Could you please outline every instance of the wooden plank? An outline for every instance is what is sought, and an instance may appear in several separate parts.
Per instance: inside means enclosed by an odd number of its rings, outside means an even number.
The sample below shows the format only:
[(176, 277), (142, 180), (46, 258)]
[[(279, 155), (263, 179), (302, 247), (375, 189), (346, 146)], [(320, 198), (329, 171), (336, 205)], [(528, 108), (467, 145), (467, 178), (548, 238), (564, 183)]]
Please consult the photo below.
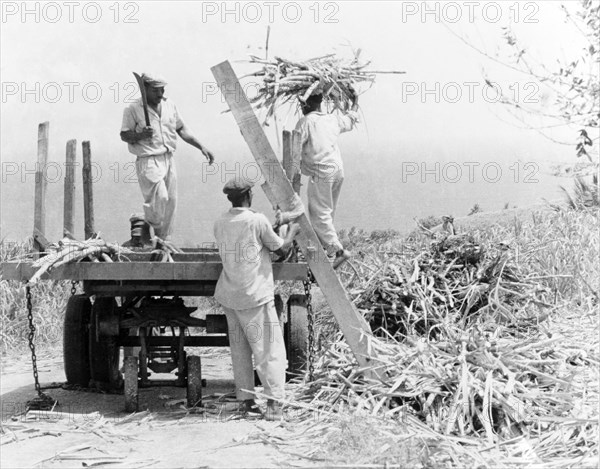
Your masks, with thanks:
[[(175, 281), (204, 280), (217, 281), (222, 270), (222, 265), (220, 261), (216, 262), (184, 262), (166, 263), (160, 262), (127, 262), (101, 263), (84, 262), (62, 265), (41, 277), (42, 279), (61, 280), (114, 280), (118, 281), (153, 280), (171, 280)], [(13, 262), (0, 263), (0, 277), (4, 280), (17, 280), (22, 281), (29, 280), (36, 270), (32, 267), (31, 262)], [(274, 280), (302, 281), (306, 279), (306, 264), (284, 263), (273, 263)]]
[[(257, 162), (266, 181), (271, 188), (282, 210), (289, 210), (294, 202), (296, 195), (291, 189), (290, 184), (257, 118), (249, 104), (242, 87), (228, 61), (211, 68), (219, 86), (226, 99), (239, 126), (242, 134)], [(235, 88), (227, 88), (229, 86)]]
[(90, 142), (85, 140), (82, 144), (83, 161), (82, 176), (83, 184), (84, 206), (84, 227), (85, 239), (91, 238), (95, 233), (95, 228), (93, 196), (91, 154)]
[[(42, 122), (38, 128), (37, 157), (36, 175), (35, 180), (34, 225), (34, 234), (38, 233), (45, 238), (45, 204), (47, 188), (47, 184), (46, 173), (48, 157), (49, 131), (49, 122)], [(44, 248), (37, 244), (34, 236), (34, 246), (38, 251)]]
[(64, 187), (64, 209), (63, 234), (74, 236), (74, 217), (75, 195), (75, 176), (76, 154), (76, 149), (77, 141), (74, 139), (67, 141), (66, 150), (65, 172)]
[(34, 246), (41, 251), (46, 251), (46, 248), (51, 244), (49, 240), (41, 233), (36, 229), (34, 228), (33, 238), (34, 242)]
[(292, 132), (291, 145), (291, 152), (292, 168), (291, 173), (288, 177), (292, 184), (294, 191), (299, 194), (301, 186), (301, 173), (300, 169), (302, 148), (301, 135), (299, 131), (295, 130)]
[[(287, 211), (292, 208), (296, 195), (279, 162), (230, 64), (227, 61), (210, 68), (221, 91), (225, 98), (247, 144), (262, 171), (264, 177), (271, 189), (274, 199), (270, 202)], [(306, 215), (303, 214), (295, 220), (302, 228), (297, 240), (307, 259), (312, 272), (325, 296), (332, 311), (345, 337), (359, 364), (364, 367), (368, 366), (373, 352), (369, 346), (370, 327), (348, 298)]]
[(289, 131), (283, 131), (282, 140), (283, 143), (282, 148), (282, 164), (286, 175), (290, 181), (292, 181), (293, 173), (293, 166), (292, 141), (292, 133)]
[[(267, 182), (264, 182), (261, 186), (261, 187), (265, 193), (270, 202), (271, 202), (275, 199), (269, 186)], [(277, 210), (277, 205), (272, 205), (272, 208), (273, 210)]]

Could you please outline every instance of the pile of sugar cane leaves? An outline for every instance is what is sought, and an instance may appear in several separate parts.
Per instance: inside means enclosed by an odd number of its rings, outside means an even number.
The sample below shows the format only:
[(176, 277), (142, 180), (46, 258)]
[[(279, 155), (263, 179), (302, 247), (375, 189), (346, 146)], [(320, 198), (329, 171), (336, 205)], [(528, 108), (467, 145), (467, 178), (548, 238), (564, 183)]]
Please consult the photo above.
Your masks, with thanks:
[(469, 235), (452, 235), (434, 241), (425, 249), (391, 256), (359, 251), (353, 267), (357, 272), (349, 286), (349, 293), (374, 330), (369, 346), (376, 352), (375, 367), (378, 378), (366, 378), (339, 334), (323, 351), (316, 364), (314, 382), (301, 382), (289, 404), (301, 410), (331, 414), (344, 409), (405, 423), (414, 434), (435, 438), (468, 453), (473, 462), (486, 464), (504, 457), (502, 461), (560, 467), (590, 463), (598, 452), (598, 421), (588, 409), (581, 410), (589, 389), (573, 376), (584, 373), (582, 365), (595, 365), (578, 354), (579, 344), (565, 344), (565, 338), (549, 332), (543, 324), (552, 310), (550, 291), (523, 271), (507, 246), (484, 247)]

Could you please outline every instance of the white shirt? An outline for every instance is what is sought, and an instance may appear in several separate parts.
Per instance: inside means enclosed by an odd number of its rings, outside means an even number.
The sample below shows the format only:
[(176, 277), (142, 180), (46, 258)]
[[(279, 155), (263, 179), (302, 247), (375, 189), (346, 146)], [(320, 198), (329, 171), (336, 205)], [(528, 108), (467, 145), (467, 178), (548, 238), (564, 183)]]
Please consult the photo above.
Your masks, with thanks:
[(301, 134), (302, 150), (302, 159), (301, 170), (302, 174), (312, 177), (325, 177), (330, 176), (339, 170), (343, 170), (343, 163), (337, 141), (341, 133), (352, 130), (357, 119), (356, 113), (351, 111), (346, 114), (330, 114), (314, 111), (302, 117), (297, 123), (296, 128)]
[[(128, 144), (129, 151), (139, 157), (157, 156), (169, 152), (175, 152), (177, 144), (177, 130), (182, 128), (184, 124), (180, 116), (174, 103), (168, 99), (164, 99), (161, 103), (161, 114), (160, 115), (148, 105), (148, 110), (150, 125), (154, 131), (152, 138), (141, 140), (134, 144)], [(141, 98), (124, 109), (121, 131), (128, 131), (132, 130), (140, 133), (146, 125), (142, 101)]]
[(223, 270), (218, 280), (214, 296), (217, 301), (225, 307), (238, 310), (253, 308), (274, 300), (274, 283), (270, 253), (282, 247), (284, 241), (273, 230), (271, 225), (265, 215), (255, 212), (248, 208), (232, 208), (214, 223), (214, 234), (223, 266)]

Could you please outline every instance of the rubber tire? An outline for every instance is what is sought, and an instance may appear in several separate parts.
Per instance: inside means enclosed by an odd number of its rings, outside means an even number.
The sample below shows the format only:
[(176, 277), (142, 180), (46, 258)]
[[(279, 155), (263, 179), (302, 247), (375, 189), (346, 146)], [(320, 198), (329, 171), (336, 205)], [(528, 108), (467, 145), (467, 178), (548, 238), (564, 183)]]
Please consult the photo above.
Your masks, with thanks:
[(189, 408), (202, 406), (202, 385), (201, 362), (201, 356), (187, 356), (187, 405)]
[(90, 379), (90, 368), (88, 348), (88, 331), (92, 306), (88, 297), (83, 294), (78, 294), (70, 297), (67, 304), (65, 313), (63, 329), (63, 352), (64, 370), (68, 384), (77, 385), (87, 387)]
[(287, 321), (284, 326), (284, 339), (288, 363), (287, 375), (287, 380), (303, 375), (306, 371), (306, 366), (308, 358), (308, 318), (307, 301), (305, 295), (296, 294), (290, 296), (288, 300), (288, 312)]
[(92, 307), (91, 319), (89, 330), (89, 344), (90, 370), (91, 380), (99, 384), (103, 387), (108, 386), (109, 389), (120, 389), (123, 383), (121, 374), (119, 370), (119, 361), (120, 357), (119, 352), (118, 337), (106, 336), (96, 333), (97, 320), (106, 315), (113, 315), (118, 314), (117, 310), (118, 306), (115, 299), (111, 297), (97, 297)]

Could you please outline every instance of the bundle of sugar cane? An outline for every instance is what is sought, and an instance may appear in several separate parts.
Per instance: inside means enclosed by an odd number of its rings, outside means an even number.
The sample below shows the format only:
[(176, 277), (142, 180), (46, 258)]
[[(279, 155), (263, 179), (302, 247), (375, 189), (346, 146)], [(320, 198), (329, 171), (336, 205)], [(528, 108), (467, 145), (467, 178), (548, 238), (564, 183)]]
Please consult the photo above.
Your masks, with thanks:
[(47, 272), (56, 267), (73, 262), (79, 262), (86, 259), (93, 262), (113, 262), (113, 257), (119, 257), (121, 253), (127, 251), (115, 243), (108, 243), (100, 238), (96, 237), (83, 241), (79, 241), (69, 238), (65, 238), (57, 243), (50, 246), (45, 256), (41, 257), (32, 264), (33, 267), (38, 269), (29, 280), (29, 284), (35, 284)]
[(363, 86), (371, 87), (377, 74), (386, 73), (401, 74), (406, 72), (394, 71), (383, 71), (367, 70), (368, 62), (361, 63), (359, 59), (360, 53), (360, 48), (351, 59), (345, 59), (334, 54), (314, 58), (301, 62), (288, 60), (277, 56), (272, 60), (265, 60), (255, 56), (251, 56), (250, 62), (262, 65), (262, 70), (243, 76), (257, 78), (261, 80), (257, 94), (250, 101), (255, 110), (265, 111), (264, 123), (267, 124), (277, 107), (286, 103), (305, 102), (311, 94), (322, 93), (326, 103), (331, 103), (333, 108), (347, 111), (352, 107), (354, 94), (359, 91), (356, 87)]

